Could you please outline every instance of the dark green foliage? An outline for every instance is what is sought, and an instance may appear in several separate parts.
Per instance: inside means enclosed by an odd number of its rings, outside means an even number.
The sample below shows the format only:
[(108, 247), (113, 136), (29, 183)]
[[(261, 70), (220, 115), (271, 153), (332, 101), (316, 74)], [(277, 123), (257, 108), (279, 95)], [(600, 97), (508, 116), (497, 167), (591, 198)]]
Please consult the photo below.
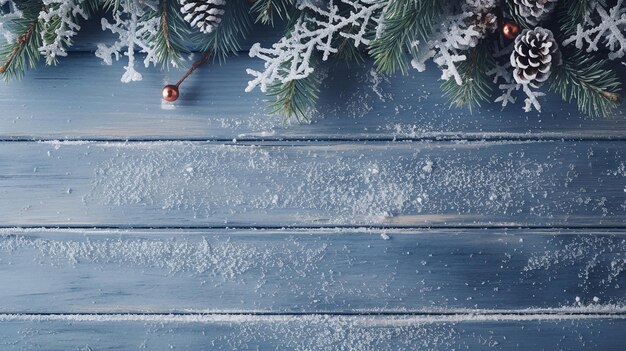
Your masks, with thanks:
[(576, 30), (577, 24), (582, 23), (585, 15), (589, 12), (593, 4), (599, 0), (561, 0), (558, 2), (557, 11), (558, 21), (562, 32), (569, 36), (573, 34)]
[(520, 27), (522, 29), (531, 29), (535, 27), (535, 26), (527, 22), (525, 18), (517, 13), (516, 6), (513, 0), (504, 0), (509, 10), (508, 13), (513, 19)]
[(349, 65), (353, 63), (358, 65), (364, 62), (365, 60), (362, 53), (354, 44), (354, 40), (347, 38), (341, 37), (339, 45), (336, 46), (338, 51), (335, 55), (335, 57), (345, 62)]
[(550, 90), (556, 92), (561, 95), (563, 99), (569, 102), (575, 100), (580, 111), (593, 117), (607, 117), (611, 115), (613, 108), (619, 103), (620, 80), (613, 70), (607, 68), (604, 62), (598, 60), (594, 60), (591, 56), (576, 51), (571, 53), (563, 53), (563, 65), (554, 67), (550, 79)]
[(295, 4), (295, 0), (258, 0), (251, 6), (250, 12), (255, 18), (255, 22), (259, 22), (266, 25), (270, 25), (274, 26), (274, 21), (276, 17), (280, 20), (289, 21), (296, 13)]
[(284, 121), (294, 118), (298, 121), (308, 121), (311, 113), (314, 109), (317, 101), (322, 81), (317, 69), (307, 77), (302, 79), (289, 81), (285, 83), (277, 82), (268, 87), (268, 95), (275, 98), (269, 105), (272, 114), (278, 113), (282, 115)]
[[(38, 35), (41, 36), (44, 46), (57, 40), (58, 36), (57, 31), (64, 24), (59, 16), (54, 16), (48, 22), (40, 21), (41, 30)], [(91, 14), (95, 8), (93, 6), (99, 6), (98, 1), (94, 0), (83, 0), (78, 2), (78, 5), (85, 14)], [(56, 65), (58, 62), (58, 58), (48, 55), (45, 62), (49, 65)], [(62, 45), (66, 48), (73, 45), (71, 38), (62, 38)], [(46, 11), (58, 10), (60, 4), (56, 3), (48, 5), (47, 4)], [(68, 14), (73, 18), (74, 22), (78, 22), (79, 19), (82, 19), (82, 15), (74, 15), (74, 13)]]
[(487, 75), (488, 71), (495, 66), (495, 60), (491, 49), (493, 46), (489, 40), (483, 40), (474, 48), (465, 53), (468, 59), (457, 65), (457, 69), (463, 81), (463, 85), (458, 85), (454, 79), (450, 79), (442, 82), (442, 89), (444, 94), (449, 100), (452, 105), (458, 107), (466, 107), (471, 111), (473, 107), (480, 106), (480, 103), (486, 101), (490, 98), (493, 87), (491, 77)]
[[(120, 7), (120, 1), (122, 0), (100, 0), (102, 8), (108, 11), (117, 12)], [(96, 0), (91, 0), (94, 1), (98, 1)]]
[(154, 47), (158, 63), (163, 67), (173, 66), (180, 67), (183, 61), (182, 55), (189, 53), (185, 45), (185, 38), (191, 37), (191, 31), (188, 25), (183, 18), (177, 1), (165, 0), (160, 0), (157, 13), (150, 14), (150, 16), (159, 16), (159, 20), (160, 30), (148, 39), (150, 42), (154, 43)]
[(251, 16), (249, 13), (249, 4), (246, 0), (236, 1), (228, 0), (226, 3), (222, 20), (219, 26), (209, 34), (199, 36), (199, 40), (203, 42), (202, 51), (207, 52), (211, 51), (219, 60), (225, 60), (227, 56), (237, 53), (241, 48), (240, 44), (251, 30), (252, 22)]
[(41, 38), (40, 33), (42, 29), (38, 19), (39, 13), (43, 8), (42, 2), (37, 0), (28, 0), (19, 3), (18, 6), (23, 13), (22, 17), (14, 20), (9, 23), (9, 28), (16, 36), (16, 40), (11, 43), (5, 43), (0, 51), (0, 72), (5, 80), (22, 78), (27, 68), (35, 68), (40, 57), (39, 48), (41, 45)]
[(427, 40), (436, 21), (444, 11), (445, 1), (437, 0), (399, 0), (391, 2), (385, 13), (385, 28), (381, 36), (371, 43), (369, 53), (374, 58), (378, 71), (390, 75), (400, 70), (405, 75), (408, 71), (408, 58), (405, 52), (415, 50), (411, 45), (415, 40)]

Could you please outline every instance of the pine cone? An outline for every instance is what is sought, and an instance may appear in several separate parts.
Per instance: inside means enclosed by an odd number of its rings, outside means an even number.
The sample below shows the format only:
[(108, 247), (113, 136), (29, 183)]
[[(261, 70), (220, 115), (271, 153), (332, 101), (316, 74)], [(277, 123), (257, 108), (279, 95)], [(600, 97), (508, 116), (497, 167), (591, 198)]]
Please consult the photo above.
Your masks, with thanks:
[(514, 75), (515, 81), (519, 84), (529, 84), (536, 87), (548, 79), (551, 72), (552, 65), (558, 65), (562, 64), (560, 51), (551, 31), (540, 27), (530, 30), (526, 29), (515, 39), (514, 50), (510, 55), (511, 64), (514, 68)]
[(514, 9), (517, 14), (525, 19), (529, 23), (532, 25), (535, 25), (548, 16), (554, 9), (558, 0), (514, 0)]
[(202, 33), (210, 33), (218, 26), (221, 21), (221, 15), (225, 12), (221, 7), (225, 4), (225, 0), (181, 0), (181, 11), (184, 16), (184, 20), (189, 23), (193, 27), (197, 27)]

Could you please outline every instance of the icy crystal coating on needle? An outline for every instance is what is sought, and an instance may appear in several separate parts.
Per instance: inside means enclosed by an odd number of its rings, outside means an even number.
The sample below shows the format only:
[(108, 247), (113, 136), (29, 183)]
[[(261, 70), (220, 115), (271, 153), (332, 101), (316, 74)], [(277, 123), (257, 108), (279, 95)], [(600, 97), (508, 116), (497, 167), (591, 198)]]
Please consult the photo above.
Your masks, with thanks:
[(254, 77), (248, 84), (246, 91), (252, 91), (256, 86), (260, 86), (261, 91), (266, 92), (268, 85), (277, 81), (286, 82), (305, 78), (314, 71), (310, 63), (313, 54), (318, 51), (322, 53), (322, 60), (327, 60), (330, 55), (337, 52), (337, 48), (331, 44), (338, 36), (354, 40), (354, 46), (368, 45), (370, 40), (365, 37), (367, 28), (372, 25), (377, 28), (382, 20), (381, 11), (385, 3), (377, 0), (339, 0), (341, 4), (348, 5), (351, 9), (348, 13), (339, 13), (339, 7), (334, 0), (330, 0), (328, 6), (319, 6), (311, 1), (305, 1), (298, 2), (298, 8), (308, 14), (299, 19), (290, 34), (282, 38), (270, 48), (262, 48), (259, 43), (254, 44), (250, 50), (250, 57), (257, 57), (265, 61), (264, 71), (257, 71), (249, 68), (246, 72)]

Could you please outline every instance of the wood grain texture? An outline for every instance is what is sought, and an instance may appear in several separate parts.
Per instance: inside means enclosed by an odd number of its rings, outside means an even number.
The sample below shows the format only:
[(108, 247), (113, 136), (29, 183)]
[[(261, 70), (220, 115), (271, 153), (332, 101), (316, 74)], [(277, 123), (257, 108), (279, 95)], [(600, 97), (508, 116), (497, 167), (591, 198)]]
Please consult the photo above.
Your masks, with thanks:
[(544, 101), (543, 114), (523, 113), (521, 103), (502, 110), (495, 104), (487, 104), (471, 113), (464, 109), (449, 109), (447, 100), (442, 95), (438, 81), (440, 73), (434, 66), (423, 73), (413, 71), (406, 77), (393, 77), (388, 81), (374, 73), (368, 65), (350, 69), (338, 64), (329, 69), (316, 114), (311, 124), (282, 126), (280, 116), (267, 116), (265, 95), (257, 90), (251, 93), (243, 92), (250, 77), (244, 70), (248, 67), (260, 69), (263, 63), (244, 54), (230, 59), (224, 65), (208, 64), (197, 71), (181, 86), (182, 96), (174, 105), (161, 101), (161, 87), (178, 80), (183, 72), (177, 70), (141, 69), (144, 81), (124, 85), (120, 80), (125, 62), (115, 63), (112, 67), (103, 65), (93, 54), (72, 54), (55, 67), (48, 67), (29, 72), (24, 80), (0, 86), (0, 104), (3, 108), (0, 124), (0, 139), (56, 139), (161, 140), (192, 139), (196, 140), (273, 139), (451, 139), (589, 139), (626, 138), (626, 114), (619, 110), (614, 118), (592, 119), (578, 113), (575, 106), (562, 103), (559, 97), (550, 94)]
[(0, 243), (0, 313), (180, 313), (193, 311), (215, 313), (412, 313), (416, 312), (477, 313), (497, 310), (529, 313), (618, 312), (625, 302), (626, 232), (613, 230), (403, 230), (215, 230), (83, 230), (3, 229)]
[(584, 142), (432, 142), (304, 143), (248, 145), (244, 143), (229, 145), (201, 142), (121, 143), (91, 142), (6, 142), (0, 144), (0, 223), (6, 226), (218, 227), (231, 226), (258, 227), (352, 225), (407, 226), (564, 226), (573, 227), (624, 226), (626, 218), (626, 150), (621, 142)]
[(512, 316), (482, 318), (474, 316), (443, 318), (421, 317), (372, 317), (360, 316), (346, 317), (324, 316), (193, 316), (178, 318), (174, 316), (59, 316), (0, 317), (4, 320), (0, 333), (0, 345), (7, 350), (90, 350), (94, 349), (211, 350), (408, 350), (581, 350), (615, 351), (623, 349), (626, 337), (623, 331), (626, 326), (626, 320), (595, 316), (590, 319), (572, 319), (566, 315), (554, 318), (543, 316)]

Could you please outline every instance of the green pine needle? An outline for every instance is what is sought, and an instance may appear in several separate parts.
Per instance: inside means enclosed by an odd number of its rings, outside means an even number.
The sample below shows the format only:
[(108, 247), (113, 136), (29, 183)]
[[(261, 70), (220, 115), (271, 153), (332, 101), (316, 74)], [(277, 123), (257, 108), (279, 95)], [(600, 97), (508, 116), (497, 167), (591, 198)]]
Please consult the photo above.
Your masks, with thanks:
[(295, 118), (298, 122), (309, 121), (311, 112), (314, 111), (315, 106), (318, 99), (322, 80), (316, 72), (313, 72), (305, 78), (296, 80), (292, 80), (284, 83), (280, 82), (276, 82), (268, 87), (268, 96), (276, 98), (269, 106), (271, 114), (279, 114), (283, 116), (283, 122)]
[(405, 75), (408, 71), (408, 59), (405, 51), (415, 50), (410, 46), (416, 39), (427, 40), (429, 36), (437, 18), (443, 13), (444, 1), (436, 0), (399, 0), (390, 2), (385, 13), (385, 28), (381, 36), (371, 43), (369, 53), (375, 59), (375, 64), (380, 72), (390, 75), (400, 71)]
[(553, 66), (553, 71), (550, 77), (550, 90), (559, 93), (563, 99), (569, 102), (575, 100), (581, 112), (593, 117), (608, 117), (612, 115), (613, 110), (619, 102), (620, 81), (614, 71), (606, 68), (604, 62), (595, 60), (591, 56), (577, 52), (570, 54), (563, 54), (563, 64), (559, 66)]
[[(102, 3), (102, 8), (106, 10), (106, 11), (110, 11), (114, 13), (117, 12), (120, 7), (120, 1), (122, 0), (100, 0)], [(90, 0), (93, 1), (99, 1), (97, 0)]]
[(509, 10), (509, 13), (515, 22), (523, 29), (533, 29), (535, 26), (527, 22), (527, 20), (522, 16), (518, 14), (516, 7), (517, 6), (514, 2), (514, 0), (505, 0), (507, 6)]
[(575, 33), (577, 25), (583, 22), (585, 15), (591, 10), (591, 6), (599, 0), (559, 0), (557, 10), (558, 20), (561, 30), (568, 36)]
[(17, 35), (16, 39), (11, 43), (5, 43), (0, 51), (0, 72), (5, 80), (16, 79), (21, 79), (28, 68), (35, 68), (40, 58), (39, 48), (41, 45), (41, 37), (40, 33), (42, 29), (38, 18), (40, 10), (43, 10), (43, 6), (42, 1), (32, 0), (22, 2), (18, 5), (24, 16), (9, 22), (10, 30)]
[(155, 51), (158, 63), (163, 67), (173, 66), (180, 67), (184, 60), (182, 55), (189, 53), (185, 45), (185, 39), (191, 35), (191, 31), (188, 25), (183, 18), (177, 1), (165, 0), (159, 0), (158, 12), (150, 14), (150, 16), (158, 16), (160, 20), (160, 29), (148, 39)]
[(250, 9), (251, 14), (256, 17), (255, 22), (259, 22), (265, 25), (269, 25), (274, 26), (274, 21), (277, 16), (281, 20), (285, 20), (289, 21), (294, 15), (295, 11), (295, 7), (294, 0), (257, 0)]
[(350, 38), (340, 37), (340, 43), (334, 47), (338, 48), (337, 49), (337, 54), (336, 52), (335, 57), (349, 64), (362, 64), (365, 60), (361, 51), (354, 44), (354, 40)]
[(244, 0), (238, 0), (234, 1), (226, 1), (223, 16), (219, 26), (211, 33), (201, 37), (204, 43), (200, 51), (205, 52), (212, 51), (217, 59), (224, 61), (230, 54), (235, 54), (241, 50), (241, 42), (245, 39), (246, 35), (250, 32), (252, 24), (251, 16), (249, 12), (249, 3)]
[(453, 78), (442, 82), (442, 88), (444, 95), (449, 99), (451, 106), (462, 107), (467, 107), (471, 112), (474, 107), (479, 106), (481, 102), (487, 101), (490, 97), (493, 89), (491, 77), (486, 73), (490, 68), (495, 66), (495, 61), (491, 49), (491, 41), (488, 39), (483, 41), (465, 55), (469, 58), (458, 64), (457, 69), (461, 76), (463, 84), (459, 86)]

